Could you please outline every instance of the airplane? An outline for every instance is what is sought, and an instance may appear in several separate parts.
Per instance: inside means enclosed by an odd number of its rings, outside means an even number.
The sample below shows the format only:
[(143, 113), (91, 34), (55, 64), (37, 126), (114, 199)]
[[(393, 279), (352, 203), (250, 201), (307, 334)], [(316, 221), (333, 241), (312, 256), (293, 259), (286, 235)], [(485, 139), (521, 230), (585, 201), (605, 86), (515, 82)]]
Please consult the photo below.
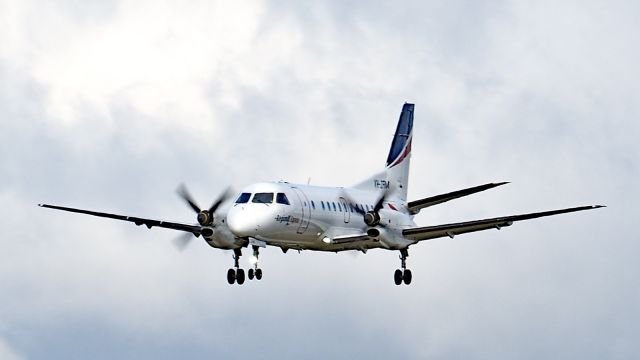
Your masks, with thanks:
[(233, 251), (234, 266), (227, 271), (227, 283), (242, 285), (245, 281), (245, 273), (238, 263), (243, 249), (251, 246), (253, 254), (247, 276), (249, 280), (261, 280), (263, 275), (259, 262), (259, 250), (268, 246), (279, 247), (285, 254), (288, 250), (337, 252), (355, 250), (364, 253), (371, 249), (400, 251), (400, 268), (394, 271), (394, 283), (409, 285), (412, 281), (412, 271), (405, 266), (409, 247), (422, 241), (465, 234), (478, 231), (507, 227), (518, 221), (605, 207), (601, 205), (584, 206), (439, 225), (419, 226), (412, 219), (423, 209), (507, 184), (507, 182), (495, 182), (411, 201), (407, 200), (415, 104), (405, 103), (402, 108), (385, 166), (382, 171), (351, 187), (329, 187), (283, 182), (260, 182), (248, 186), (235, 196), (235, 201), (223, 207), (232, 194), (227, 188), (209, 208), (201, 208), (183, 185), (179, 187), (178, 194), (198, 216), (196, 225), (101, 212), (39, 203), (41, 207), (131, 222), (139, 226), (167, 228), (184, 232), (187, 237), (179, 242), (183, 248), (193, 237), (201, 237), (213, 248)]

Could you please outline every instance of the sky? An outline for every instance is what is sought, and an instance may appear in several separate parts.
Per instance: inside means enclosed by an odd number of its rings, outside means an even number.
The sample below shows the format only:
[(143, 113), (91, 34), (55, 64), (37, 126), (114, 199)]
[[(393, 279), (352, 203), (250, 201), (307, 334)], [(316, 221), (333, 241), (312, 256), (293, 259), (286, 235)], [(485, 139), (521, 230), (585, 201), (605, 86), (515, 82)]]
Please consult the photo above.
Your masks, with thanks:
[[(637, 228), (640, 168), (640, 75), (639, 66), (640, 4), (630, 1), (406, 1), (335, 1), (315, 2), (124, 0), (58, 1), (0, 0), (0, 349), (0, 359), (159, 358), (349, 359), (353, 358), (450, 359), (628, 359), (637, 356), (640, 333), (639, 238)], [(382, 169), (402, 103), (416, 103), (409, 197), (415, 199), (494, 181), (511, 181), (509, 185), (422, 211), (415, 219), (420, 226), (584, 205), (603, 204), (608, 208), (518, 223), (509, 228), (420, 243), (410, 248), (411, 286), (394, 286), (392, 277), (399, 264), (397, 252), (373, 250), (366, 254), (261, 251), (262, 281), (228, 286), (225, 272), (233, 263), (230, 254), (194, 240), (182, 253), (173, 247), (176, 232), (38, 208), (39, 202), (192, 223), (195, 215), (174, 193), (179, 184), (186, 183), (200, 204), (209, 204), (230, 184), (237, 190), (256, 181), (285, 181), (347, 187)]]

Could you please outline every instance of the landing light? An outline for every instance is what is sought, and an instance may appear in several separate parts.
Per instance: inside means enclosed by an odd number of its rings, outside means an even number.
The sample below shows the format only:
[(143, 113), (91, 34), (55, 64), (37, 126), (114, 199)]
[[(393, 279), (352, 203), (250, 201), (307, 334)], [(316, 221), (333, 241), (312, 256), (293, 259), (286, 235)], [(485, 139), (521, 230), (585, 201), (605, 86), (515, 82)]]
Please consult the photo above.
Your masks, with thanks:
[(331, 239), (328, 237), (324, 237), (322, 240), (323, 242), (327, 244), (331, 243)]
[(258, 258), (255, 256), (251, 256), (249, 260), (252, 265), (254, 265), (258, 262)]

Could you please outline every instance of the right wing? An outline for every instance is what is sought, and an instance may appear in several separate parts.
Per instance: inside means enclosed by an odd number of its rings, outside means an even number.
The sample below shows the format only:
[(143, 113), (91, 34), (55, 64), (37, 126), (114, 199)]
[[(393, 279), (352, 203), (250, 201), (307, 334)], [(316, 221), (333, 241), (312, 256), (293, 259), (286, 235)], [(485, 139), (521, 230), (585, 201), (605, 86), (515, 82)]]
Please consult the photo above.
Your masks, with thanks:
[(501, 182), (499, 183), (491, 183), (464, 189), (430, 197), (414, 201), (409, 202), (408, 205), (409, 212), (412, 214), (417, 214), (421, 209), (439, 204), (455, 199), (473, 194), (479, 192), (487, 190), (495, 187), (503, 185), (509, 182)]
[(485, 230), (492, 229), (499, 229), (502, 227), (510, 226), (513, 222), (560, 214), (593, 209), (605, 207), (601, 205), (587, 206), (571, 208), (542, 212), (501, 217), (466, 222), (432, 226), (404, 229), (403, 234), (407, 239), (416, 241), (428, 240), (447, 236), (452, 238), (456, 235)]
[(89, 215), (108, 218), (125, 221), (132, 222), (139, 226), (144, 224), (147, 228), (158, 227), (172, 229), (191, 233), (196, 236), (200, 236), (203, 230), (208, 228), (197, 225), (192, 225), (166, 221), (129, 216), (106, 213), (80, 209), (59, 206), (44, 204), (37, 204), (41, 207)]

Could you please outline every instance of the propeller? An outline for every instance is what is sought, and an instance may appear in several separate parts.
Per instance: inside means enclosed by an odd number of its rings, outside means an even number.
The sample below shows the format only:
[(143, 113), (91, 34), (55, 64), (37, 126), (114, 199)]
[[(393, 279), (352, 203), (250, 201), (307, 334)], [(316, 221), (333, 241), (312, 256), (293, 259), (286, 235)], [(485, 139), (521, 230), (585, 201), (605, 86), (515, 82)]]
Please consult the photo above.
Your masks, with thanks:
[[(201, 209), (199, 205), (197, 204), (184, 184), (182, 184), (177, 188), (177, 193), (189, 206), (192, 209), (197, 213), (197, 222), (202, 226), (213, 226), (215, 218), (215, 212), (231, 195), (231, 189), (227, 188), (212, 204), (208, 209)], [(191, 234), (188, 233), (176, 239), (174, 243), (179, 250), (183, 250), (189, 243), (192, 238)]]
[(366, 211), (358, 206), (356, 201), (353, 200), (347, 193), (343, 192), (343, 197), (348, 200), (350, 204), (358, 214), (362, 215), (364, 223), (369, 227), (374, 227), (378, 226), (385, 227), (387, 226), (379, 221), (381, 220), (379, 212), (382, 208), (385, 201), (390, 192), (390, 189), (385, 189), (380, 195), (377, 200), (372, 210)]
[(174, 239), (174, 244), (177, 249), (181, 251), (183, 251), (193, 238), (194, 235), (190, 233), (185, 233)]
[(219, 196), (217, 200), (213, 202), (211, 206), (207, 209), (201, 209), (190, 194), (186, 187), (183, 183), (178, 189), (177, 192), (180, 197), (197, 213), (197, 220), (200, 225), (205, 226), (209, 226), (213, 224), (215, 211), (218, 209), (221, 204), (231, 196), (231, 191), (229, 187)]

